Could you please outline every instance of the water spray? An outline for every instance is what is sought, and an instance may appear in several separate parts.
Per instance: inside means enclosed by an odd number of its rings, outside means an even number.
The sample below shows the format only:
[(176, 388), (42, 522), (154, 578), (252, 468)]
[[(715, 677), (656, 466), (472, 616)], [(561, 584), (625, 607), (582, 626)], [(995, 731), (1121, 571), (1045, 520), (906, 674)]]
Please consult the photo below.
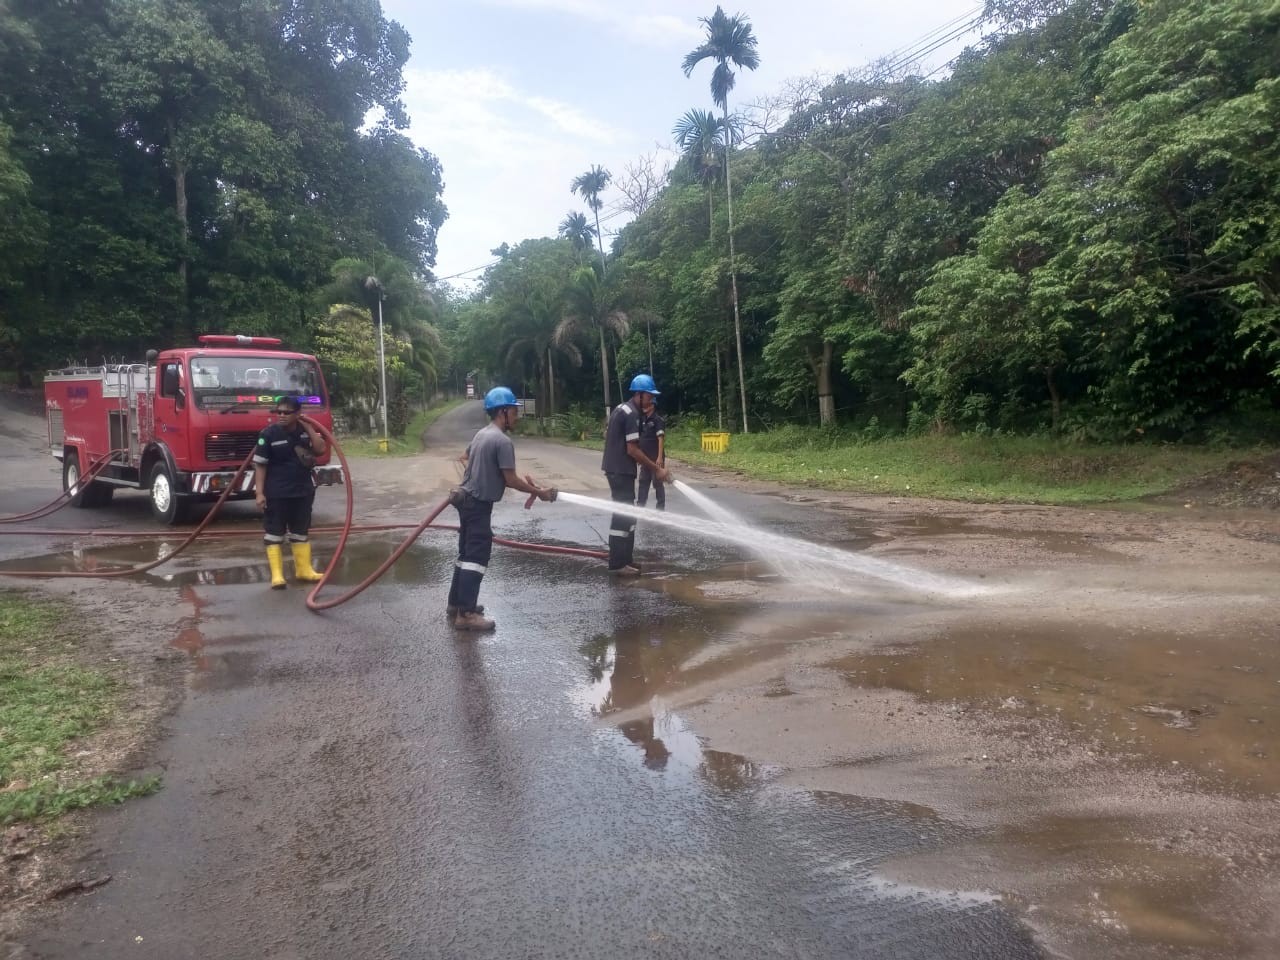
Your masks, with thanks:
[[(730, 523), (639, 507), (629, 504), (564, 492), (559, 494), (560, 500), (603, 512), (619, 514), (662, 526), (741, 546), (766, 559), (786, 575), (812, 577), (812, 572), (821, 571), (825, 579), (821, 586), (839, 589), (848, 587), (850, 577), (870, 577), (908, 589), (950, 597), (964, 597), (986, 592), (986, 588), (953, 578), (931, 573), (862, 554), (766, 531), (748, 525), (725, 507), (718, 508), (722, 516), (735, 517)], [(676, 481), (683, 491), (689, 485)]]

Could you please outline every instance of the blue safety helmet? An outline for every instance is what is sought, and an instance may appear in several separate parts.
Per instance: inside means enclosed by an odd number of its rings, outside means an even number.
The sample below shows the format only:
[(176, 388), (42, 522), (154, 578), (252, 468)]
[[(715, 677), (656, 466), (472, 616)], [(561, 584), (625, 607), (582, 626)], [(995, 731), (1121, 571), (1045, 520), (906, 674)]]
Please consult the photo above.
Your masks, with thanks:
[(649, 374), (640, 374), (634, 377), (630, 385), (630, 390), (632, 393), (641, 392), (646, 392), (652, 395), (659, 395), (660, 393), (656, 386), (654, 379)]
[(484, 398), (484, 408), (488, 413), (508, 406), (523, 407), (522, 403), (518, 401), (513, 391), (506, 387), (494, 387), (487, 392)]

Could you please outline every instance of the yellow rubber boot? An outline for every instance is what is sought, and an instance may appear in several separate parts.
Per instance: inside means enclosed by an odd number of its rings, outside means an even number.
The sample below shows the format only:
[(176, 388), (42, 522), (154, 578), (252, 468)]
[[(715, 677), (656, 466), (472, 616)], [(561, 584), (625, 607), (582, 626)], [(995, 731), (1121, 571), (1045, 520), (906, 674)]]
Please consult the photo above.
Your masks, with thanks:
[(281, 544), (270, 544), (265, 547), (271, 574), (271, 589), (284, 589), (287, 585), (283, 571), (283, 554)]
[(312, 562), (311, 547), (309, 542), (296, 542), (291, 545), (294, 563), (296, 580), (303, 582), (316, 582), (322, 580), (322, 574), (313, 569)]

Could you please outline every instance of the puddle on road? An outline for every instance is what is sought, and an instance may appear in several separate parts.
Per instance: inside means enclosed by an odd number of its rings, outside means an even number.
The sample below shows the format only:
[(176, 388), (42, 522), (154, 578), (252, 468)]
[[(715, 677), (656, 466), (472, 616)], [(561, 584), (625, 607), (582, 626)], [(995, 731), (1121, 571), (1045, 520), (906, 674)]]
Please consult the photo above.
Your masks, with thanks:
[[(1166, 956), (1182, 949), (1206, 957), (1230, 957), (1257, 945), (1267, 897), (1257, 891), (1277, 848), (1250, 799), (1280, 792), (1280, 651), (1266, 627), (1224, 624), (1215, 632), (1129, 627), (1098, 622), (1016, 622), (979, 607), (954, 627), (914, 634), (911, 643), (842, 655), (826, 664), (848, 688), (901, 691), (917, 699), (919, 709), (941, 717), (957, 703), (974, 722), (1025, 735), (1031, 761), (1067, 745), (1125, 759), (1119, 792), (1141, 785), (1113, 817), (1080, 794), (1078, 816), (1043, 815), (1019, 809), (1017, 797), (993, 795), (977, 801), (993, 808), (1006, 804), (1005, 823), (977, 842), (893, 865), (883, 879), (886, 897), (901, 883), (905, 895), (951, 897), (950, 891), (1003, 891), (1055, 945), (1083, 946), (1080, 956)], [(703, 682), (712, 691), (728, 689), (725, 678), (756, 665), (778, 664), (777, 674), (734, 700), (732, 726), (763, 725), (777, 752), (742, 750), (777, 764), (727, 753), (730, 784), (791, 783), (786, 714), (759, 712), (764, 703), (826, 699), (780, 658), (787, 649), (829, 639), (892, 638), (899, 615), (947, 608), (870, 599), (808, 602), (801, 590), (754, 562), (729, 565), (710, 574), (639, 581), (634, 587), (664, 593), (688, 612), (593, 640), (581, 648), (589, 677), (575, 702), (592, 716), (615, 724), (637, 747), (643, 764), (662, 769), (679, 759), (664, 731), (688, 732), (688, 724), (671, 722), (669, 701), (682, 702), (696, 715)], [(800, 724), (826, 716), (826, 733), (810, 728), (796, 740), (850, 737), (863, 748), (869, 734), (856, 726), (860, 713), (826, 712), (790, 714)], [(923, 760), (917, 796), (924, 805), (956, 772)], [(860, 776), (872, 784), (900, 757), (859, 758)], [(1179, 791), (1146, 776), (1142, 771), (1199, 774)], [(917, 709), (884, 708), (899, 731), (916, 729)], [(706, 741), (699, 741), (702, 775), (709, 765)], [(928, 806), (903, 814), (929, 820)], [(1093, 549), (1063, 538), (1064, 549)], [(1047, 729), (1061, 740), (1039, 741)]]
[[(209, 585), (218, 586), (266, 583), (271, 579), (260, 539), (221, 538), (196, 543), (170, 562), (139, 575), (139, 583), (163, 586)], [(170, 539), (92, 546), (76, 545), (57, 553), (0, 561), (0, 574), (7, 570), (32, 570), (44, 572), (104, 572), (144, 565), (170, 555), (185, 539), (187, 530)], [(386, 535), (349, 541), (330, 585), (337, 587), (358, 583), (382, 563), (400, 541)], [(421, 575), (412, 558), (422, 550), (452, 549), (456, 532), (428, 530), (387, 575), (392, 582), (400, 582), (410, 570), (416, 579)], [(333, 552), (333, 537), (314, 540), (315, 564), (321, 569)], [(291, 574), (291, 561), (286, 550), (286, 576)]]
[(1258, 908), (1267, 898), (1256, 893), (1241, 899), (1233, 888), (1234, 871), (1219, 858), (1196, 850), (1196, 839), (1179, 830), (1156, 840), (1136, 835), (1131, 821), (1121, 818), (1089, 817), (1049, 817), (1029, 827), (1011, 827), (978, 844), (967, 844), (896, 859), (883, 866), (882, 875), (895, 882), (951, 885), (980, 884), (1025, 892), (1014, 898), (1030, 908), (1029, 923), (1072, 956), (1181, 956), (1189, 950), (1199, 957), (1249, 956), (1249, 940), (1257, 938)]
[(1226, 631), (1216, 636), (1179, 637), (1160, 630), (1111, 629), (1099, 624), (1003, 624), (989, 621), (977, 626), (959, 626), (900, 650), (854, 655), (836, 663), (852, 685), (902, 690), (928, 702), (962, 701), (988, 710), (1004, 719), (1056, 720), (1077, 737), (1119, 754), (1138, 753), (1169, 767), (1181, 767), (1220, 782), (1268, 794), (1280, 790), (1280, 651), (1271, 636)]

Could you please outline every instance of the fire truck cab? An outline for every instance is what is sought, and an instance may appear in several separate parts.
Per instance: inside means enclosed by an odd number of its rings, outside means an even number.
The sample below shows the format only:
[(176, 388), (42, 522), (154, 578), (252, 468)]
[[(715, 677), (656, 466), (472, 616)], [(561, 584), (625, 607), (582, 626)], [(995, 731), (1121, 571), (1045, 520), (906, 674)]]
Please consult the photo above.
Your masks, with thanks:
[[(62, 483), (77, 508), (105, 507), (118, 487), (149, 490), (152, 514), (168, 526), (182, 521), (192, 503), (215, 500), (233, 480), (237, 468), (254, 448), (259, 431), (274, 421), (274, 407), (281, 396), (296, 396), (305, 415), (332, 430), (332, 417), (324, 378), (315, 357), (282, 350), (278, 338), (210, 335), (199, 337), (199, 347), (147, 352), (146, 362), (49, 370), (44, 381), (50, 453), (62, 463)], [(329, 464), (329, 452), (319, 458), (313, 474), (318, 486), (344, 482), (340, 466)], [(243, 500), (253, 495), (253, 470), (247, 470), (230, 498)], [(88, 483), (80, 481), (91, 469), (105, 462), (105, 468)]]

